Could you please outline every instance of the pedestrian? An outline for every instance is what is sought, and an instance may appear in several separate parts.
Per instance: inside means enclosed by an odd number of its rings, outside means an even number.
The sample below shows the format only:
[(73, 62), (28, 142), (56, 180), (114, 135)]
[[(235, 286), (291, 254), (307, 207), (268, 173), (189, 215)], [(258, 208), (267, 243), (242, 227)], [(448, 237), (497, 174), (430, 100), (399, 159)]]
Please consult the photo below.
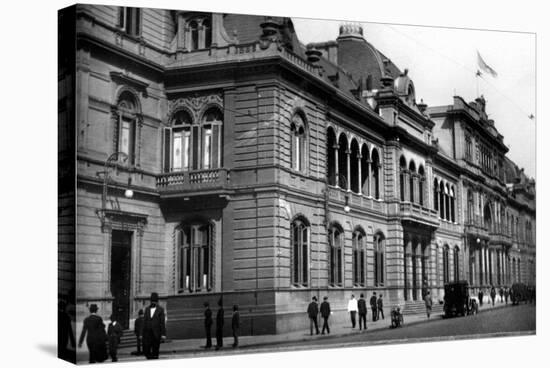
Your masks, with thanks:
[(347, 309), (350, 314), (350, 316), (352, 324), (352, 329), (355, 328), (356, 322), (356, 316), (358, 308), (357, 304), (357, 300), (355, 298), (353, 294), (351, 295), (351, 299), (349, 300)]
[(382, 298), (383, 296), (381, 293), (377, 301), (377, 310), (378, 316), (381, 316), (383, 320), (384, 318), (383, 306), (383, 302)]
[(307, 313), (310, 320), (310, 335), (313, 335), (313, 327), (315, 327), (316, 334), (319, 334), (318, 321), (317, 323), (318, 313), (318, 308), (316, 295), (312, 297), (312, 301), (308, 306)]
[(164, 341), (166, 337), (165, 316), (164, 309), (158, 305), (159, 297), (158, 293), (152, 291), (150, 298), (150, 305), (145, 309), (143, 327), (143, 352), (147, 360), (148, 359), (159, 359), (159, 350), (161, 341)]
[(218, 302), (219, 309), (218, 310), (216, 317), (216, 350), (222, 349), (223, 345), (223, 335), (224, 317), (223, 301), (222, 301), (221, 297)]
[(426, 308), (427, 318), (430, 318), (430, 316), (432, 308), (433, 303), (431, 295), (429, 291), (428, 290), (424, 298), (425, 306)]
[(500, 287), (499, 291), (500, 301), (501, 303), (504, 302), (504, 299), (503, 294), (504, 296), (504, 291), (502, 287)]
[(492, 301), (492, 305), (493, 307), (495, 303), (496, 291), (494, 286), (491, 286), (490, 295)]
[(321, 304), (320, 309), (321, 316), (323, 319), (323, 325), (321, 334), (325, 335), (325, 330), (326, 328), (327, 334), (330, 334), (329, 323), (328, 325), (328, 320), (332, 312), (331, 313), (330, 305), (328, 301), (328, 296), (323, 297), (323, 303)]
[(478, 293), (479, 305), (480, 307), (483, 306), (483, 292), (482, 288), (480, 288)]
[(509, 294), (509, 290), (507, 286), (504, 291), (504, 293), (505, 303), (508, 304)]
[(205, 309), (204, 314), (205, 320), (204, 318), (205, 327), (206, 339), (206, 343), (205, 348), (208, 349), (212, 347), (211, 331), (211, 327), (213, 322), (212, 317), (212, 313), (210, 309), (209, 304), (210, 303), (206, 302), (204, 304)]
[(360, 300), (359, 298), (357, 305), (358, 303), (359, 324), (359, 330), (363, 329), (361, 328), (363, 327), (366, 331), (367, 329), (366, 319), (367, 315), (367, 308), (365, 299), (363, 294), (360, 294)]
[(74, 349), (76, 345), (75, 337), (73, 331), (72, 327), (71, 318), (66, 310), (66, 305), (65, 301), (60, 300), (58, 304), (58, 357), (62, 359), (69, 360), (75, 360), (70, 358), (74, 357), (74, 352), (71, 353), (67, 347), (68, 343), (70, 342), (72, 348)]
[(107, 359), (106, 342), (107, 336), (105, 330), (105, 326), (101, 317), (97, 315), (98, 309), (97, 304), (91, 304), (89, 308), (90, 315), (83, 320), (83, 329), (80, 336), (78, 347), (81, 348), (84, 339), (86, 336), (86, 342), (89, 352), (89, 363), (103, 362)]
[(232, 322), (232, 329), (234, 341), (233, 345), (233, 349), (238, 347), (238, 339), (240, 327), (240, 317), (238, 309), (238, 305), (234, 305), (233, 307)]
[(117, 317), (113, 314), (110, 318), (111, 322), (108, 327), (107, 333), (109, 345), (109, 355), (111, 356), (112, 362), (118, 362), (117, 356), (117, 352), (123, 332), (122, 328), (115, 318)]
[(134, 333), (136, 337), (137, 350), (134, 355), (140, 355), (144, 352), (142, 351), (143, 343), (143, 339), (144, 317), (144, 313), (142, 308), (138, 312), (138, 319), (137, 317), (134, 323)]
[(373, 322), (378, 320), (377, 307), (377, 301), (376, 292), (373, 292), (373, 294), (370, 299), (370, 304), (372, 312), (372, 320)]

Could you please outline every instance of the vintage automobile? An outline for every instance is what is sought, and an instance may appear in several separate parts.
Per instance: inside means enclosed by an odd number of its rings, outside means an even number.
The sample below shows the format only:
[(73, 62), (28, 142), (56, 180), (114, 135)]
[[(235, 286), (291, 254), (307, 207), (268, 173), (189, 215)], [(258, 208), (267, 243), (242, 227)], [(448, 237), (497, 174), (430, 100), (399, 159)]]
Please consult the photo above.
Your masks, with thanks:
[(527, 302), (528, 298), (528, 289), (526, 285), (522, 283), (514, 283), (511, 288), (510, 291), (510, 297), (513, 305), (517, 305), (521, 302)]
[(444, 287), (445, 294), (444, 295), (444, 316), (449, 317), (457, 315), (464, 315), (473, 313), (477, 313), (478, 307), (477, 300), (474, 298), (470, 298), (469, 293), (469, 285), (467, 281), (463, 280), (445, 284)]

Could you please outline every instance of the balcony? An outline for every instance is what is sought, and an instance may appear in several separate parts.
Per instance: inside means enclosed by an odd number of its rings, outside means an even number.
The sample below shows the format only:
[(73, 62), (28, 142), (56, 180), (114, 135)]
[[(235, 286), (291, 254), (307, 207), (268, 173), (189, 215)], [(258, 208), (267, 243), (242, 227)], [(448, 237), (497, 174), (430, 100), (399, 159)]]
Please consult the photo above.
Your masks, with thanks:
[(511, 238), (506, 233), (502, 233), (490, 232), (489, 237), (490, 235), (490, 244), (494, 244), (501, 245), (511, 246), (512, 244)]
[(400, 202), (400, 214), (403, 221), (408, 221), (425, 225), (433, 227), (439, 227), (440, 223), (437, 211), (429, 208), (424, 207), (416, 203), (406, 202)]
[(375, 199), (364, 194), (360, 195), (358, 193), (350, 192), (340, 188), (336, 187), (330, 186), (328, 190), (329, 190), (329, 198), (331, 201), (340, 202), (342, 206), (346, 203), (352, 208), (363, 210), (368, 210), (376, 212), (385, 214), (387, 210), (387, 205), (383, 200), (379, 199)]
[(470, 235), (474, 237), (488, 238), (489, 234), (488, 235), (488, 230), (487, 228), (476, 223), (471, 221), (466, 221), (464, 225), (464, 230), (467, 235)]
[(230, 177), (228, 170), (221, 168), (219, 169), (210, 169), (190, 171), (165, 173), (157, 176), (156, 181), (156, 185), (157, 189), (162, 196), (195, 195), (210, 194), (214, 194), (222, 192), (226, 189), (229, 183)]

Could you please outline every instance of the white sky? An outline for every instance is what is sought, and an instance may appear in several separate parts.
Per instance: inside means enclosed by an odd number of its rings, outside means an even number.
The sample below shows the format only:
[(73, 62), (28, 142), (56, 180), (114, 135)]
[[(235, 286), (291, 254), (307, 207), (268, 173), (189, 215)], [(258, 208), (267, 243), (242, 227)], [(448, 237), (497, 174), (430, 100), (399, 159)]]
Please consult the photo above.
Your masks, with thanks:
[[(526, 174), (535, 178), (536, 171), (535, 158), (535, 133), (536, 115), (534, 121), (527, 118), (531, 114), (535, 115), (535, 89), (536, 83), (535, 62), (536, 36), (531, 33), (520, 33), (412, 26), (375, 23), (362, 23), (364, 37), (389, 58), (402, 70), (408, 67), (410, 76), (415, 83), (417, 102), (421, 99), (430, 106), (452, 104), (452, 96), (456, 93), (469, 102), (476, 98), (477, 49), (486, 63), (498, 73), (497, 79), (485, 73), (483, 79), (479, 79), (479, 93), (484, 95), (487, 102), (486, 110), (490, 118), (495, 119), (495, 126), (504, 137), (504, 142), (510, 149), (508, 156), (521, 167), (525, 168)], [(299, 18), (293, 18), (294, 26), (299, 38), (303, 43), (316, 42), (336, 39), (341, 21), (315, 20)]]

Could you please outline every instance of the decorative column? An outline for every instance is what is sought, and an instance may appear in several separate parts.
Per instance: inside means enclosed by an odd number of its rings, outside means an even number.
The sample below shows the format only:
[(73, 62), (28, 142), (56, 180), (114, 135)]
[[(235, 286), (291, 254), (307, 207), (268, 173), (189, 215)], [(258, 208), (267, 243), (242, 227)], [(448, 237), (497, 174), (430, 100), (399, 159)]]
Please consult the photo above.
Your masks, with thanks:
[(405, 291), (407, 296), (407, 300), (412, 300), (412, 281), (413, 265), (412, 244), (412, 240), (408, 239), (405, 248), (405, 271), (406, 275), (405, 280), (406, 280)]
[(336, 144), (332, 147), (334, 148), (335, 161), (335, 186), (338, 187), (339, 187), (339, 181), (340, 183), (339, 176), (339, 146), (340, 145)]
[(350, 160), (351, 152), (348, 147), (348, 149), (345, 151), (346, 155), (347, 173), (347, 188), (346, 188), (348, 192), (351, 191), (351, 179)]
[(362, 193), (362, 177), (361, 162), (362, 156), (359, 150), (357, 157), (358, 173), (358, 193), (361, 197)]
[(419, 298), (419, 293), (420, 295), (420, 299), (422, 299), (422, 290), (423, 282), (422, 277), (423, 273), (422, 260), (423, 255), (422, 254), (422, 244), (419, 242), (416, 246), (415, 253), (416, 271), (417, 269), (416, 276), (416, 283), (417, 287), (416, 289), (416, 293), (417, 301)]
[(414, 201), (413, 202), (419, 203), (419, 178), (418, 174), (414, 173), (412, 173), (413, 185), (413, 197)]

